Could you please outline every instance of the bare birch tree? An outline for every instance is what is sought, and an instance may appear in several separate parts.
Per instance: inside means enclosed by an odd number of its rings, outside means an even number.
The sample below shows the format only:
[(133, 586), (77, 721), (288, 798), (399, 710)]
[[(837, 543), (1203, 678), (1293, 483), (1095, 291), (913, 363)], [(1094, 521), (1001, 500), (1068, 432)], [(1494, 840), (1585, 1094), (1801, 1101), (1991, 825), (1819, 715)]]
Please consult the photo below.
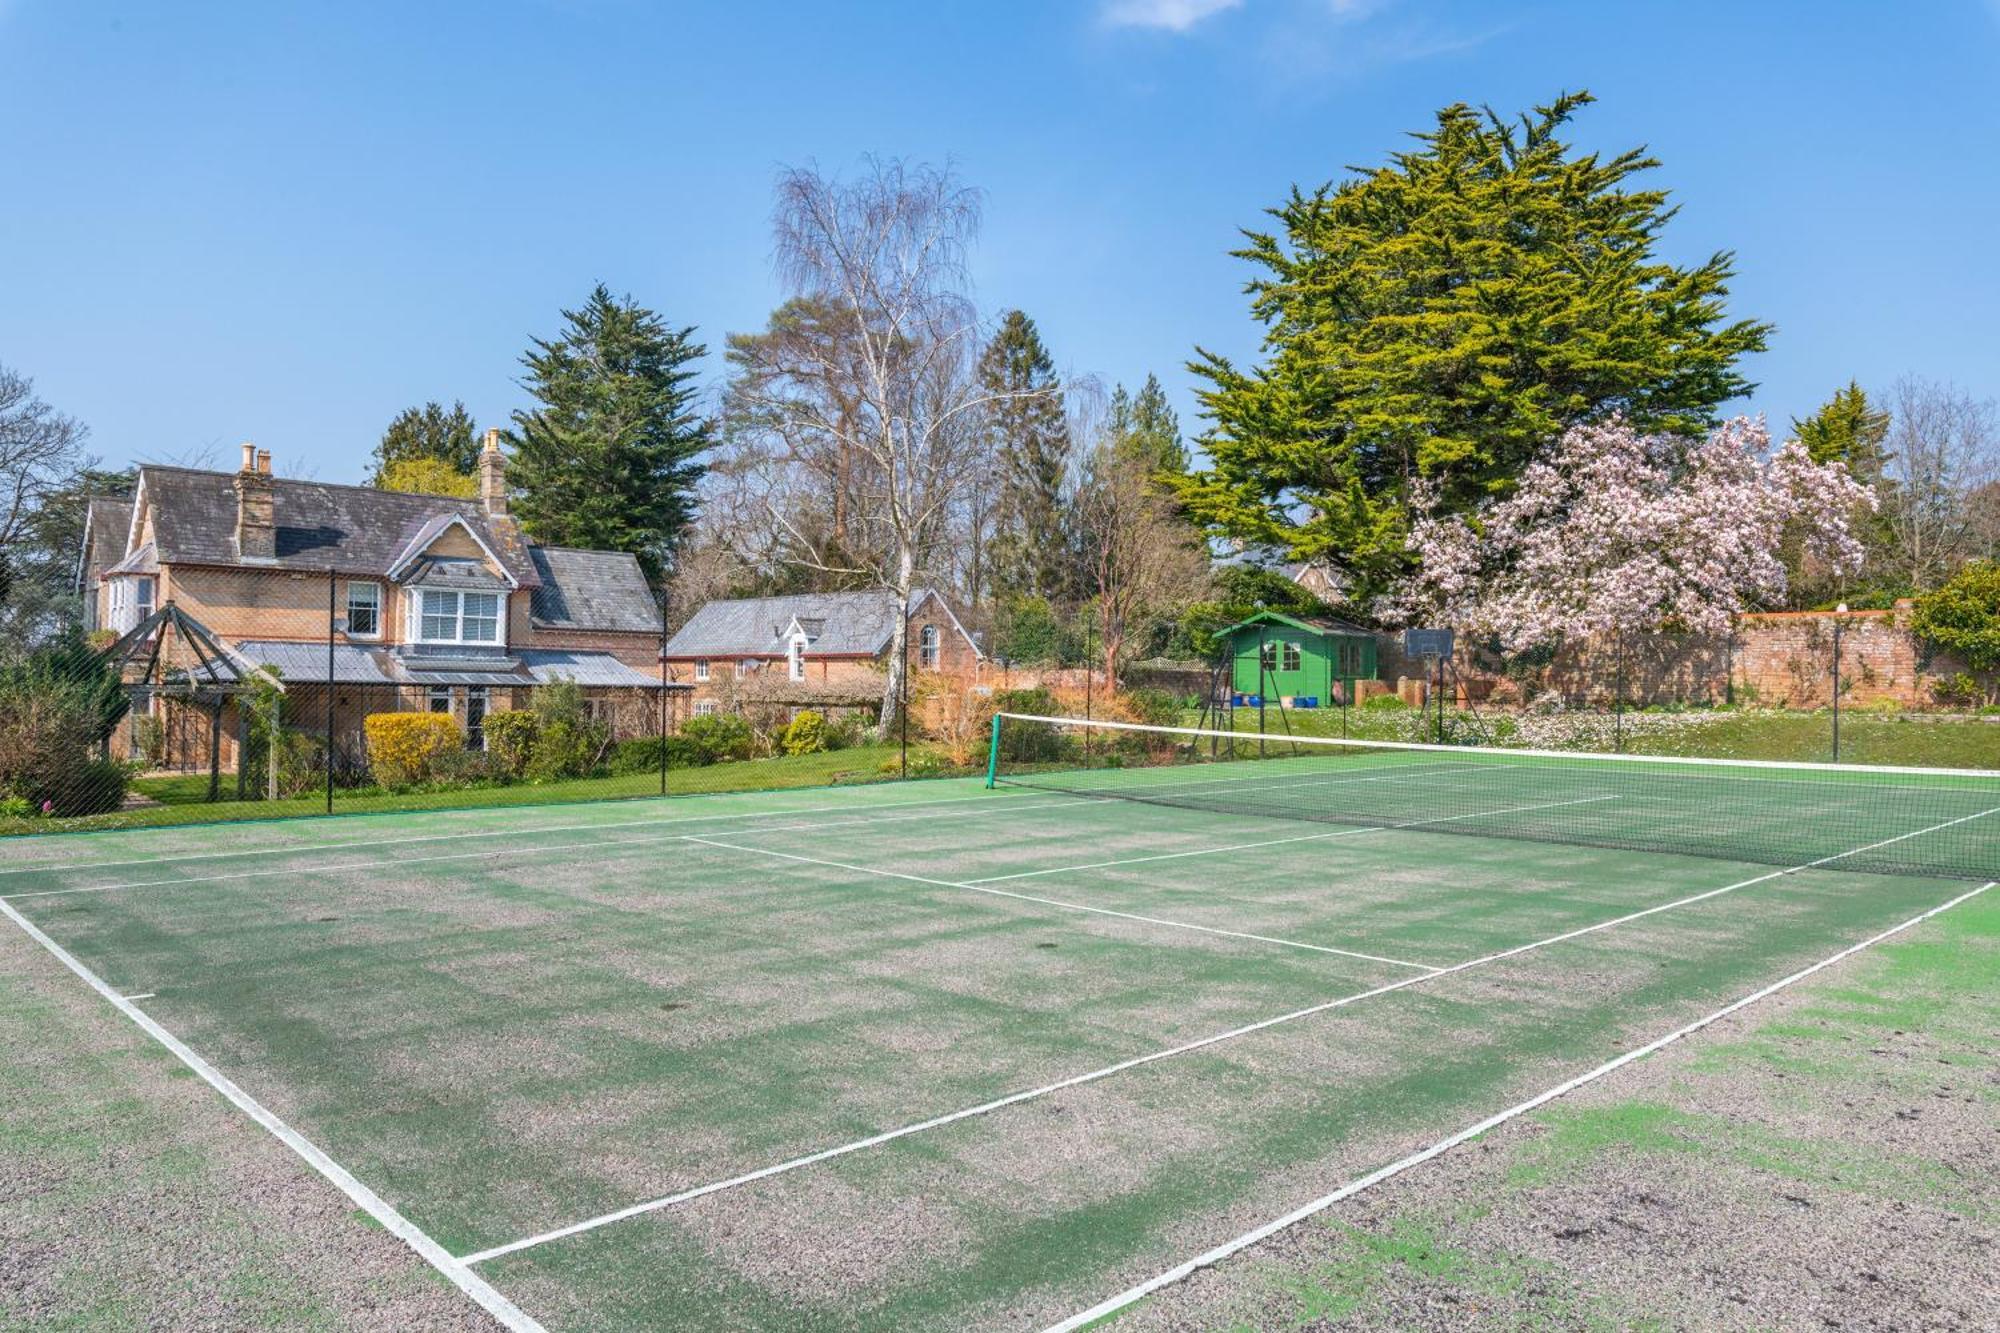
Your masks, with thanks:
[(1946, 580), (1963, 561), (1978, 554), (1981, 489), (2000, 478), (2000, 426), (1993, 401), (1978, 401), (1953, 385), (1906, 377), (1893, 387), (1890, 402), (1892, 424), (1885, 446), (1889, 453), (1883, 521), (1890, 537), (1888, 556), (1901, 582), (1914, 592), (1923, 592)]
[[(905, 682), (909, 601), (918, 577), (933, 572), (970, 480), (977, 475), (981, 415), (995, 398), (979, 386), (973, 368), (982, 337), (966, 273), (967, 252), (979, 225), (979, 196), (945, 169), (873, 160), (855, 180), (840, 181), (808, 168), (786, 170), (779, 178), (774, 216), (776, 262), (796, 310), (809, 311), (817, 335), (747, 338), (733, 344), (732, 405), (759, 438), (764, 504), (787, 558), (835, 580), (867, 580), (896, 603), (896, 614), (880, 715), (884, 729), (895, 723)], [(819, 500), (834, 486), (839, 506), (831, 513)]]

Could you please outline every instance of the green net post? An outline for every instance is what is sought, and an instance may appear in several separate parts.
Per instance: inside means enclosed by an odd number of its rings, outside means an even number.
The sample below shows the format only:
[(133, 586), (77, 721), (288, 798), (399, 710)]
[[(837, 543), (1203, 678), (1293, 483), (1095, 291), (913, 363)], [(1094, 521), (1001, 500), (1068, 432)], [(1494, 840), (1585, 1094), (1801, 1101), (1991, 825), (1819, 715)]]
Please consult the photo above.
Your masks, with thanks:
[(990, 789), (996, 787), (1000, 743), (1002, 716), (997, 712), (992, 716), (988, 763), (985, 786)]

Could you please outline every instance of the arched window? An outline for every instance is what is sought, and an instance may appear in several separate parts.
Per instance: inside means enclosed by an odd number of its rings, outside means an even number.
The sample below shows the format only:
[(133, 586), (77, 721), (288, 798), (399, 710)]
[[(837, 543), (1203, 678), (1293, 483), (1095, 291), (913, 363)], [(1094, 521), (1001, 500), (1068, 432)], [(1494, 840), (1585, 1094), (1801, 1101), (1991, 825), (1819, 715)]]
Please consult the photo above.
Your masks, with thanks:
[(920, 634), (920, 664), (923, 669), (936, 670), (939, 664), (940, 648), (939, 632), (936, 626), (927, 624), (922, 627)]

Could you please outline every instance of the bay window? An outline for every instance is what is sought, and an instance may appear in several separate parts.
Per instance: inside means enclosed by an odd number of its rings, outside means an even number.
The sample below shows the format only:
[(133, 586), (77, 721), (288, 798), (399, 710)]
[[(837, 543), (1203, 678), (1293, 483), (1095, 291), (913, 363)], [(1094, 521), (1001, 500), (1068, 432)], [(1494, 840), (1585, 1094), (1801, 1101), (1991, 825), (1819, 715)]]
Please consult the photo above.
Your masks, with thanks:
[(498, 594), (420, 589), (418, 593), (419, 609), (417, 642), (424, 643), (500, 644), (500, 600)]

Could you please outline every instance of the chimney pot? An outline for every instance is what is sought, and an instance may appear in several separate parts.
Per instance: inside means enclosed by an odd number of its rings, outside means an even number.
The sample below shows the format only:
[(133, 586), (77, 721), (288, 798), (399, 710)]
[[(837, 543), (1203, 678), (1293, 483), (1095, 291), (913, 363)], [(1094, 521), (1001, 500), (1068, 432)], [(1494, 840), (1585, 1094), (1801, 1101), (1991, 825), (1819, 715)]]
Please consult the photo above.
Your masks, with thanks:
[(479, 493), (482, 506), (488, 515), (499, 516), (508, 514), (508, 492), (505, 476), (507, 460), (499, 445), (499, 430), (490, 428), (485, 434), (484, 446), (478, 461)]
[(248, 560), (270, 560), (275, 558), (274, 488), (269, 471), (269, 451), (254, 451), (253, 446), (245, 445), (245, 468), (237, 474), (234, 484), (237, 501), (236, 539), (239, 557)]
[(241, 471), (250, 472), (255, 471), (256, 461), (256, 447), (253, 443), (245, 442), (241, 447), (242, 452)]
[(271, 452), (266, 449), (258, 449), (257, 454), (257, 470), (260, 474), (269, 475), (271, 471)]
[(500, 433), (497, 428), (489, 428), (484, 435), (484, 452), (497, 454), (500, 450), (499, 437)]

